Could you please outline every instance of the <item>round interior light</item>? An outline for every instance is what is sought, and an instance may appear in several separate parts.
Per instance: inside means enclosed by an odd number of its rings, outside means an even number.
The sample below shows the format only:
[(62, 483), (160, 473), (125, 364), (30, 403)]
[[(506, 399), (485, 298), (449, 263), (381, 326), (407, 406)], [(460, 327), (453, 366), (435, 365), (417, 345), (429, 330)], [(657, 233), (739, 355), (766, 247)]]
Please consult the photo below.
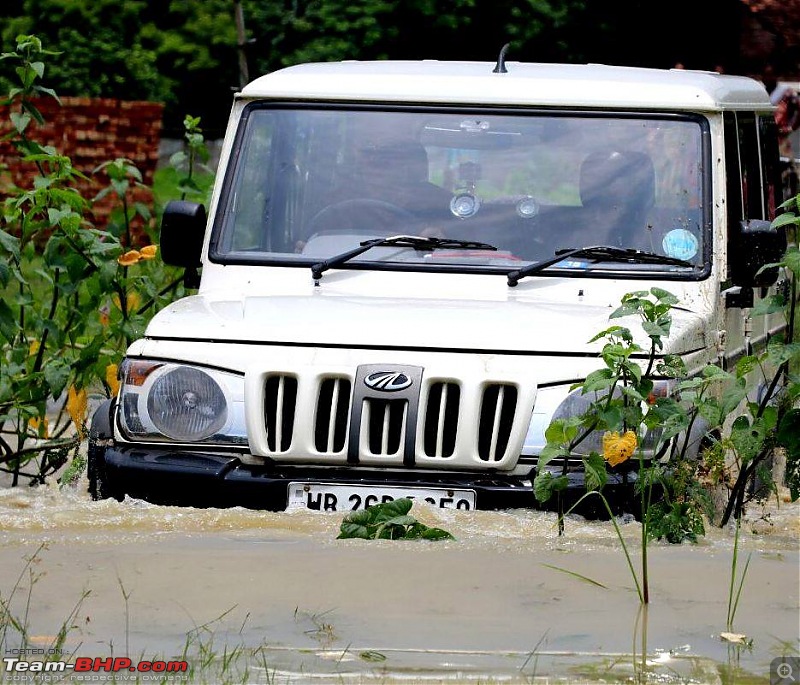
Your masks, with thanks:
[(452, 198), (450, 205), (451, 214), (459, 218), (468, 218), (476, 214), (480, 206), (480, 201), (474, 196), (468, 193), (462, 193)]
[(225, 425), (227, 418), (227, 403), (221, 388), (211, 376), (199, 369), (188, 367), (179, 367), (165, 373), (154, 382), (147, 399), (147, 407), (148, 413), (156, 428), (167, 437), (179, 441), (198, 441), (214, 435)]
[(534, 218), (538, 213), (539, 207), (534, 198), (528, 196), (518, 201), (516, 208), (517, 214), (524, 219)]

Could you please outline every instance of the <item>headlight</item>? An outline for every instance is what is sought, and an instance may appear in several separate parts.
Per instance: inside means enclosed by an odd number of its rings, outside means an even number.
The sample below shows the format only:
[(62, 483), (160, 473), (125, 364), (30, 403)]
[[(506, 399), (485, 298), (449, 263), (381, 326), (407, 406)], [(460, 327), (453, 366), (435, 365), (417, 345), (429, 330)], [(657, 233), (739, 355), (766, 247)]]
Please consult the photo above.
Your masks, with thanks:
[[(567, 386), (558, 386), (541, 389), (538, 392), (530, 427), (525, 442), (524, 454), (537, 456), (546, 443), (545, 432), (551, 421), (584, 414), (589, 408), (591, 403), (597, 399), (595, 393), (582, 394), (580, 388), (568, 393)], [(576, 455), (587, 455), (593, 451), (602, 454), (602, 438), (605, 431), (597, 430), (590, 433), (572, 452)], [(641, 443), (641, 447), (646, 458), (651, 458), (653, 451), (660, 448), (661, 428), (648, 430)], [(667, 396), (672, 390), (675, 382), (664, 380), (656, 380), (654, 386), (654, 395), (659, 396)]]
[(123, 366), (120, 400), (120, 425), (125, 438), (142, 441), (171, 441), (187, 443), (247, 444), (244, 416), (244, 378), (235, 374), (181, 364), (128, 358)]

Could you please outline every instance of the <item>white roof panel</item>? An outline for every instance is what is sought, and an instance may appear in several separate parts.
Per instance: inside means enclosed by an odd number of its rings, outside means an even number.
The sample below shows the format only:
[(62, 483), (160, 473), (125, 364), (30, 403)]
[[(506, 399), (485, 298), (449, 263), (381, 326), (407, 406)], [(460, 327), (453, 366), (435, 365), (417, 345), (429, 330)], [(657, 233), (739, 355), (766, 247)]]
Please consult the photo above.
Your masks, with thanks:
[(245, 87), (239, 98), (253, 98), (387, 102), (514, 105), (715, 111), (730, 109), (756, 109), (769, 111), (771, 107), (766, 91), (760, 82), (749, 78), (710, 72), (672, 69), (668, 70), (588, 64), (561, 64), (506, 62), (507, 73), (493, 73), (494, 63), (485, 62), (385, 61), (310, 63), (281, 69), (256, 79)]

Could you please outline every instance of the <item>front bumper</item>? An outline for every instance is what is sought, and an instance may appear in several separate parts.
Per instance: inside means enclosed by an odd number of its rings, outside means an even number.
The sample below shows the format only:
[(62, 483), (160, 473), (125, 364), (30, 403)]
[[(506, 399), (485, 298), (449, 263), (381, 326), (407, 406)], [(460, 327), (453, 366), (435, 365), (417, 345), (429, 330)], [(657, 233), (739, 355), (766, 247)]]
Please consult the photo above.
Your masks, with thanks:
[[(112, 439), (110, 407), (104, 406), (95, 415), (89, 440), (89, 481), (93, 496), (99, 498), (111, 497), (120, 500), (127, 496), (161, 505), (223, 508), (237, 506), (258, 510), (283, 511), (287, 508), (289, 483), (330, 483), (401, 488), (415, 487), (448, 490), (472, 489), (476, 494), (476, 508), (483, 510), (515, 509), (519, 508), (555, 510), (560, 504), (555, 497), (543, 504), (536, 501), (532, 485), (534, 470), (526, 477), (511, 476), (496, 472), (440, 472), (414, 470), (279, 464), (274, 462), (256, 466), (242, 463), (235, 453), (177, 449), (161, 446), (118, 444)], [(611, 474), (603, 493), (614, 514), (635, 512), (634, 488), (635, 474), (615, 476)], [(568, 473), (569, 487), (560, 493), (562, 511), (568, 511), (585, 493), (582, 471)], [(575, 512), (590, 518), (607, 518), (607, 510), (597, 496), (582, 501)]]
[(244, 464), (234, 455), (180, 451), (124, 446), (111, 446), (93, 454), (92, 459), (101, 464), (104, 475), (104, 494), (119, 499), (128, 496), (158, 504), (203, 507), (222, 507), (241, 506), (245, 508), (282, 511), (287, 507), (289, 482), (329, 482), (402, 488), (408, 486), (442, 489), (471, 489), (476, 491), (476, 508), (482, 509), (531, 508), (537, 506), (530, 481), (488, 474), (454, 473), (436, 474), (404, 471), (276, 465), (256, 466)]

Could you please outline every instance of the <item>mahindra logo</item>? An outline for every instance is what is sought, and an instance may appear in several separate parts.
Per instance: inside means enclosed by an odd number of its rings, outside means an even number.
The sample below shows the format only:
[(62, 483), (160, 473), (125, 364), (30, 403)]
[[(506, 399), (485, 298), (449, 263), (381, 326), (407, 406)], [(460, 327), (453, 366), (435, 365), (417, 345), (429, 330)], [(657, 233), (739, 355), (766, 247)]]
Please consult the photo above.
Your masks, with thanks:
[(403, 372), (380, 371), (369, 374), (364, 380), (365, 385), (372, 389), (387, 392), (391, 392), (403, 390), (412, 385), (412, 379)]

